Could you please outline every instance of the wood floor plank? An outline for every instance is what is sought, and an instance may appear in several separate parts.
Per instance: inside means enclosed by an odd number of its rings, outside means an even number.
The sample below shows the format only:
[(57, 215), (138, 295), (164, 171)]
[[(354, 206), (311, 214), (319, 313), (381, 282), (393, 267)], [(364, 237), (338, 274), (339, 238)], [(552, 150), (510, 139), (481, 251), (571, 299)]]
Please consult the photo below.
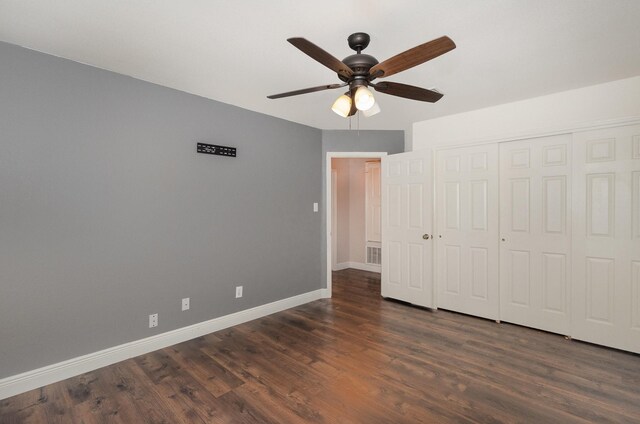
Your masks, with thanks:
[(138, 367), (133, 360), (127, 360), (113, 366), (101, 370), (104, 383), (116, 390), (119, 397), (123, 399), (123, 403), (129, 404), (135, 407), (138, 416), (145, 416), (145, 423), (162, 424), (174, 423), (179, 421), (170, 409), (166, 408), (160, 397), (149, 387), (150, 383), (147, 379), (141, 379), (137, 377), (133, 368)]
[(39, 388), (4, 400), (0, 400), (0, 422), (13, 424), (18, 423), (35, 422), (32, 416), (39, 416), (44, 409), (42, 405), (48, 401), (44, 388)]
[(191, 376), (201, 382), (204, 387), (216, 397), (219, 397), (245, 383), (239, 378), (222, 366), (201, 350), (193, 346), (189, 343), (182, 343), (178, 345), (164, 350), (169, 356), (182, 366), (182, 369), (187, 369)]
[(333, 274), (333, 298), (320, 300), (138, 357), (0, 401), (0, 423), (294, 423), (594, 423), (640, 423), (640, 356), (576, 341), (545, 332), (444, 311), (433, 311), (381, 298), (379, 274), (348, 269)]

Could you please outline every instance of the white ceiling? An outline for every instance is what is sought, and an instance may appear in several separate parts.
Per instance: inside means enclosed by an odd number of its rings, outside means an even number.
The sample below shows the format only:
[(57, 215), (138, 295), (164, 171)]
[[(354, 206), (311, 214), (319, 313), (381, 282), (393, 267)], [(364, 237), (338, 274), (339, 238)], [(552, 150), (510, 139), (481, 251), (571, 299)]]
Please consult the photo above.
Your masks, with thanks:
[(446, 95), (436, 105), (375, 94), (383, 112), (369, 119), (361, 118), (359, 124), (362, 129), (406, 129), (416, 121), (618, 79), (640, 75), (640, 0), (446, 0), (398, 1), (358, 0), (295, 1), (291, 0), (0, 0), (0, 36), (1, 40), (278, 117), (324, 129), (347, 129), (349, 121), (334, 114), (329, 108), (340, 89), (275, 100), (265, 98), (269, 94), (338, 82), (336, 75), (286, 42), (289, 37), (301, 35), (341, 59), (352, 53), (345, 40), (352, 32), (363, 31), (371, 34), (371, 43), (365, 52), (382, 61), (402, 51), (442, 35), (449, 35), (459, 46), (455, 50), (418, 67), (393, 76), (388, 80), (426, 87), (436, 87)]

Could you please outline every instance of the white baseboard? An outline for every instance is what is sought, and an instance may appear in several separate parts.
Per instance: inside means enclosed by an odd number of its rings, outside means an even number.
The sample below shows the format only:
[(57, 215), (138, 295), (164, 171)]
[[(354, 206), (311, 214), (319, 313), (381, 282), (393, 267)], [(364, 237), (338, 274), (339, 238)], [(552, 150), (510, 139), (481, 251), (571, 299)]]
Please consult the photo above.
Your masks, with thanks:
[(327, 296), (326, 289), (321, 289), (295, 296), (199, 323), (120, 345), (12, 376), (0, 380), (0, 400), (100, 368), (114, 363), (170, 346), (220, 330), (320, 299)]
[(336, 264), (334, 271), (338, 271), (350, 268), (367, 271), (372, 272), (381, 273), (381, 266), (363, 263), (355, 262), (344, 262)]

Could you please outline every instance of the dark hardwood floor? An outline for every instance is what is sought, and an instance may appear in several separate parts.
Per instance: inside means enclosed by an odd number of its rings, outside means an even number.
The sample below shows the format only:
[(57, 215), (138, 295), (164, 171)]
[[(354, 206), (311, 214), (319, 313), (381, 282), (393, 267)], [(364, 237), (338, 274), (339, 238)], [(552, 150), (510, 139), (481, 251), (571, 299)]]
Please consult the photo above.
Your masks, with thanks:
[(334, 272), (334, 298), (321, 300), (126, 361), (1, 401), (0, 423), (203, 423), (435, 423), (458, 422), (587, 423), (640, 423), (640, 356), (570, 340), (556, 335), (507, 324), (502, 324), (444, 311), (433, 312), (380, 298), (379, 275), (355, 270)]

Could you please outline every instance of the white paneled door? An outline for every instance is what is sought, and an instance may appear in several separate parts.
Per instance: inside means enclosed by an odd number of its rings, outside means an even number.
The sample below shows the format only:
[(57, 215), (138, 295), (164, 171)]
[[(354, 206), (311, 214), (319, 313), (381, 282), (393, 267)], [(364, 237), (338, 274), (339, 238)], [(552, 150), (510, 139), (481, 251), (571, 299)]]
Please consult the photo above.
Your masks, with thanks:
[(571, 244), (571, 134), (500, 143), (500, 307), (502, 320), (562, 334), (569, 335), (571, 322), (570, 302)]
[(498, 231), (498, 145), (494, 144), (443, 150), (438, 153), (436, 164), (437, 267), (437, 307), (492, 319), (499, 319), (499, 299), (498, 260), (499, 254)]
[(381, 180), (380, 176), (381, 168), (380, 161), (375, 162), (366, 162), (365, 167), (365, 199), (366, 211), (365, 215), (366, 219), (366, 242), (381, 242)]
[(433, 192), (432, 157), (430, 149), (387, 156), (382, 159), (382, 296), (401, 300), (425, 307), (434, 308), (433, 271), (432, 210)]
[(573, 273), (574, 277), (573, 292), (573, 325), (575, 338), (640, 353), (640, 126), (628, 126), (577, 133), (574, 134), (574, 214)]

